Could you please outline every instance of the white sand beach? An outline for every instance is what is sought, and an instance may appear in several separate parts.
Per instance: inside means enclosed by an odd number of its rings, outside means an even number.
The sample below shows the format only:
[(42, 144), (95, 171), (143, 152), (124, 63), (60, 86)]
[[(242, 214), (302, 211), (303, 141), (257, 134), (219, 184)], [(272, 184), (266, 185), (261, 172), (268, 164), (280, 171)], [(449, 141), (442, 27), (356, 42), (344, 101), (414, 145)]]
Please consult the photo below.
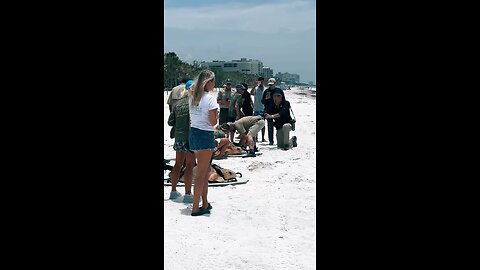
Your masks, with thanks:
[[(214, 160), (213, 163), (243, 174), (242, 179), (249, 179), (248, 183), (240, 185), (220, 187), (210, 187), (208, 197), (213, 208), (210, 215), (191, 217), (191, 204), (168, 200), (171, 187), (164, 186), (164, 270), (192, 270), (196, 269), (225, 270), (233, 269), (270, 270), (315, 269), (316, 261), (315, 255), (316, 247), (316, 124), (316, 98), (308, 91), (293, 88), (285, 91), (286, 99), (291, 102), (292, 108), (297, 121), (296, 130), (289, 133), (298, 137), (298, 147), (285, 151), (261, 142), (257, 144), (262, 155), (252, 158), (231, 157), (224, 160)], [(168, 96), (164, 91), (164, 140), (165, 158), (175, 158), (173, 147), (174, 140), (169, 138), (170, 128), (167, 124), (169, 110), (166, 101)], [(180, 193), (185, 194), (184, 187), (177, 187)], [(169, 163), (174, 166), (174, 160)], [(268, 141), (267, 130), (265, 136)]]

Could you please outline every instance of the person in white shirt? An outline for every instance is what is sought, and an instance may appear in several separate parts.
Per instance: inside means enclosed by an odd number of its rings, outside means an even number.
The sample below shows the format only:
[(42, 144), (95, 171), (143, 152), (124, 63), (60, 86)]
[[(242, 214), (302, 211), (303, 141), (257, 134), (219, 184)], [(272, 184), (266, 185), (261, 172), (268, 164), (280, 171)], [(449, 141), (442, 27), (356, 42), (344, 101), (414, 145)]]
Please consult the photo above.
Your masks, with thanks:
[[(192, 216), (196, 216), (210, 213), (211, 206), (208, 202), (207, 198), (208, 190), (208, 180), (210, 169), (210, 162), (215, 146), (214, 134), (215, 126), (218, 121), (218, 115), (219, 105), (216, 99), (210, 92), (214, 89), (215, 83), (215, 73), (209, 70), (203, 70), (198, 76), (191, 87), (189, 101), (190, 124), (189, 141), (189, 149), (194, 152), (197, 160), (197, 167), (193, 199)], [(199, 206), (201, 196), (202, 200), (202, 207)]]

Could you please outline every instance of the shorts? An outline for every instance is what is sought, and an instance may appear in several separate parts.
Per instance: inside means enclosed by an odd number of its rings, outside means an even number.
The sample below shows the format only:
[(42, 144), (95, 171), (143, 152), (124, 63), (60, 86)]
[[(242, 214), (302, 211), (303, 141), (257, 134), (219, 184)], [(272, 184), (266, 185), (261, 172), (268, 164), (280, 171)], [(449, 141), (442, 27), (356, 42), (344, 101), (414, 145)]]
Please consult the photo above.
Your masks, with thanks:
[(263, 111), (254, 111), (253, 114), (253, 116), (257, 116), (258, 115), (263, 116), (265, 112)]
[(204, 150), (209, 150), (213, 151), (215, 148), (214, 132), (212, 131), (208, 131), (202, 130), (192, 127), (190, 128), (189, 137), (189, 149), (193, 151)]
[(265, 121), (262, 119), (260, 119), (249, 129), (248, 134), (252, 136), (252, 137), (256, 137), (258, 133), (265, 125)]
[(187, 153), (191, 153), (190, 149), (189, 148), (189, 143), (187, 142), (175, 142), (173, 146), (173, 147), (176, 152)]

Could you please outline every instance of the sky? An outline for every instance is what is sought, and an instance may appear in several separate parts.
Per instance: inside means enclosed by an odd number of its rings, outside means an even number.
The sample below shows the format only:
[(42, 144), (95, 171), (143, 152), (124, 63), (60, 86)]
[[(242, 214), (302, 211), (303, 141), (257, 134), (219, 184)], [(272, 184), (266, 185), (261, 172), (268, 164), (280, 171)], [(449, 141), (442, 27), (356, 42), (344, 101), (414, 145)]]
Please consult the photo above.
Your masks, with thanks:
[(191, 63), (195, 60), (202, 61), (222, 60), (227, 61), (243, 58), (261, 60), (264, 66), (272, 68), (275, 74), (279, 72), (288, 72), (300, 75), (300, 81), (307, 83), (312, 80), (316, 84), (316, 5), (315, 0), (266, 0), (262, 1), (244, 0), (164, 0), (164, 52), (175, 52), (182, 61)]

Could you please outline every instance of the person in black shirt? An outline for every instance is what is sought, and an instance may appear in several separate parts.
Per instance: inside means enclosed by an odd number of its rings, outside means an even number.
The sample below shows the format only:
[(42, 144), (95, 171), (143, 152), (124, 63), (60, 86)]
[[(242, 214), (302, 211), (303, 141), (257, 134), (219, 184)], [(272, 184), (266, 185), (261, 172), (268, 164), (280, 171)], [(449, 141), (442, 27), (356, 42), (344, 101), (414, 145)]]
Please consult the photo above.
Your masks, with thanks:
[(288, 150), (289, 148), (297, 146), (297, 137), (293, 136), (290, 140), (289, 134), (292, 129), (291, 123), (292, 119), (290, 115), (290, 104), (288, 101), (284, 100), (284, 96), (282, 92), (275, 90), (272, 96), (274, 102), (272, 106), (270, 106), (265, 115), (265, 118), (273, 121), (273, 125), (277, 130), (277, 146), (284, 150)]
[(245, 90), (242, 96), (242, 111), (245, 117), (246, 116), (252, 116), (253, 114), (253, 102), (251, 98), (251, 94), (247, 91), (248, 87), (249, 86), (245, 83), (242, 83), (243, 86)]
[[(265, 112), (268, 112), (273, 105), (274, 104), (273, 97), (274, 90), (280, 93), (282, 97), (282, 100), (285, 101), (285, 96), (283, 92), (284, 91), (277, 87), (275, 85), (276, 82), (274, 78), (270, 78), (268, 82), (269, 87), (264, 91), (263, 96), (261, 102), (264, 104), (265, 108)], [(269, 142), (269, 145), (273, 145), (274, 142), (273, 137), (274, 133), (273, 132), (273, 119), (267, 119), (267, 126)]]

